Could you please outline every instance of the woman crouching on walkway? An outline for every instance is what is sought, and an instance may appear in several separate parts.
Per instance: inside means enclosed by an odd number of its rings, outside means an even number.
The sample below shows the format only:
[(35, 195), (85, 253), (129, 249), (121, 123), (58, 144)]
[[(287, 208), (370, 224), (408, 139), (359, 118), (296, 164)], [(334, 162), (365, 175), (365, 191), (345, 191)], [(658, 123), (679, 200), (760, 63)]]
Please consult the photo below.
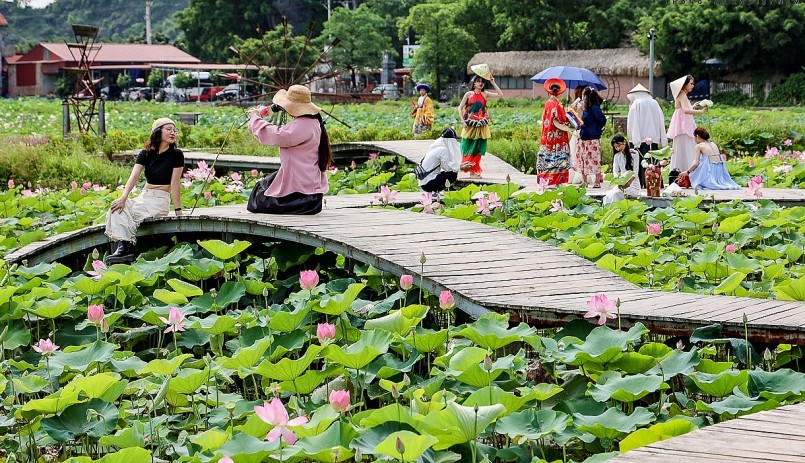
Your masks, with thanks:
[[(108, 264), (118, 263), (133, 259), (133, 247), (136, 242), (136, 232), (141, 222), (148, 218), (168, 216), (172, 197), (176, 217), (182, 215), (180, 181), (184, 166), (184, 157), (182, 151), (176, 148), (176, 140), (177, 130), (174, 122), (168, 118), (160, 118), (152, 123), (150, 136), (143, 149), (138, 155), (129, 178), (120, 197), (112, 202), (107, 216), (105, 233), (110, 239), (117, 242), (116, 249), (106, 260)], [(147, 183), (138, 198), (129, 200), (129, 196), (144, 171)]]
[(268, 115), (269, 108), (262, 106), (252, 109), (248, 128), (260, 142), (266, 145), (280, 147), (280, 169), (259, 181), (255, 186), (248, 201), (247, 210), (256, 213), (309, 215), (320, 213), (322, 207), (324, 194), (328, 191), (327, 170), (332, 163), (332, 156), (329, 140), (319, 107), (312, 103), (310, 89), (300, 85), (292, 85), (288, 90), (280, 89), (271, 101), (293, 117), (292, 122), (281, 126), (273, 125), (262, 118)]

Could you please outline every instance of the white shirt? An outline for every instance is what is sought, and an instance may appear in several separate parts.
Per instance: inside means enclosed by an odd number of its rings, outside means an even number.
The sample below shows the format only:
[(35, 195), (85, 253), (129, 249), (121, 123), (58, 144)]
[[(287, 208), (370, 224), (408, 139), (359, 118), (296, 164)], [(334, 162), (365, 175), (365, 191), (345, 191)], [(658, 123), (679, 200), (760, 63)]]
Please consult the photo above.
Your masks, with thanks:
[(664, 116), (660, 107), (656, 100), (654, 100), (650, 94), (645, 92), (635, 92), (626, 96), (632, 102), (629, 108), (627, 120), (627, 138), (633, 143), (635, 147), (639, 147), (647, 138), (651, 138), (653, 142), (659, 144), (660, 148), (668, 145)]
[(433, 171), (418, 182), (420, 186), (425, 185), (436, 177), (441, 171), (458, 172), (461, 164), (461, 153), (459, 144), (457, 140), (452, 138), (437, 138), (430, 146), (420, 164), (426, 171)]

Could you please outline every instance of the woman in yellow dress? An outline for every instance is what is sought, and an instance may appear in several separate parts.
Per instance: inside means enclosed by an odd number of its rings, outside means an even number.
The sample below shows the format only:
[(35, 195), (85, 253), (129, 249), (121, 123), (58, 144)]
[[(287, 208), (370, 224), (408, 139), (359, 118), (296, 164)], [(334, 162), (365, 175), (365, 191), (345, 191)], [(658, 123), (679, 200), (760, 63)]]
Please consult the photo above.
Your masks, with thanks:
[(434, 120), (434, 108), (432, 100), (428, 95), (431, 89), (428, 84), (421, 83), (416, 86), (416, 89), (419, 93), (418, 101), (417, 99), (413, 113), (414, 117), (413, 130), (413, 135), (415, 138), (419, 138), (423, 132), (430, 131)]

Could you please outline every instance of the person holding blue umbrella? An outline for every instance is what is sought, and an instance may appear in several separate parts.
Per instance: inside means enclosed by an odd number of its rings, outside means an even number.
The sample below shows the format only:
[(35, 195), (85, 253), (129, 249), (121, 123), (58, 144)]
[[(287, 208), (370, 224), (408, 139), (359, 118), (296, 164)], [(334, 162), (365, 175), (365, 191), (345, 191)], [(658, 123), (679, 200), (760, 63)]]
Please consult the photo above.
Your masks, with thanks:
[(570, 154), (569, 141), (569, 135), (573, 130), (563, 106), (557, 97), (566, 90), (566, 83), (562, 80), (557, 78), (547, 79), (544, 85), (545, 90), (551, 95), (545, 104), (542, 119), (542, 129), (536, 166), (538, 181), (542, 184), (555, 185), (568, 182), (569, 158)]

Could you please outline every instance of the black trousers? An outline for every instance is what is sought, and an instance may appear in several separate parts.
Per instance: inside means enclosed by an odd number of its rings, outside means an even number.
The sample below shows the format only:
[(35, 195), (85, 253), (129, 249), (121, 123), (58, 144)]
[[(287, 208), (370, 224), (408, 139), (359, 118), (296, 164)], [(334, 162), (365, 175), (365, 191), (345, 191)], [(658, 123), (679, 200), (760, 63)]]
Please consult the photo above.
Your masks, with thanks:
[(457, 179), (458, 172), (442, 171), (432, 180), (421, 186), (422, 190), (433, 193), (443, 191), (446, 187), (446, 183), (448, 180), (451, 184), (455, 184)]
[(292, 193), (282, 197), (276, 197), (266, 196), (265, 192), (276, 177), (276, 171), (258, 182), (255, 186), (250, 195), (247, 205), (247, 211), (255, 213), (280, 214), (307, 215), (313, 215), (321, 212), (323, 201), (323, 194), (320, 193), (316, 194)]

